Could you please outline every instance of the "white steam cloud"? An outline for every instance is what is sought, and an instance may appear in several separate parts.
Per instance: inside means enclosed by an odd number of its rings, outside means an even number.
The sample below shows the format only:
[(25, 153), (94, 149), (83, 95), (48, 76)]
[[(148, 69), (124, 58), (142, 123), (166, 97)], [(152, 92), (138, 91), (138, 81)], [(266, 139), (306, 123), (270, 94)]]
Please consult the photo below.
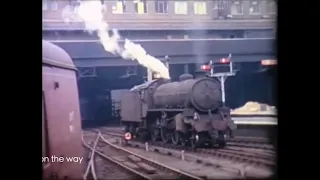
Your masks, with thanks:
[(166, 79), (170, 79), (168, 68), (158, 59), (148, 54), (140, 45), (133, 42), (125, 38), (124, 46), (120, 46), (118, 42), (121, 37), (116, 29), (111, 29), (108, 24), (104, 21), (103, 14), (104, 9), (100, 1), (82, 1), (74, 10), (69, 6), (66, 7), (63, 12), (63, 16), (66, 22), (69, 22), (73, 20), (77, 19), (84, 22), (86, 30), (90, 32), (97, 32), (101, 42), (105, 50), (115, 55), (120, 55), (123, 59), (136, 60), (140, 64), (154, 72), (157, 72), (161, 77)]

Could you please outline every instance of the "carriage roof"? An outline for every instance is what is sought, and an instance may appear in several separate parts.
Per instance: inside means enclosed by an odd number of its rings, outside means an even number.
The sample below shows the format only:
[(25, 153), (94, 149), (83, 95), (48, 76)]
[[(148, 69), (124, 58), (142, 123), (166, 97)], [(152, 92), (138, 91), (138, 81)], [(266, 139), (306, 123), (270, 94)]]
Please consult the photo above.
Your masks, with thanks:
[(71, 58), (66, 51), (54, 44), (50, 42), (43, 40), (42, 41), (42, 63), (45, 64), (57, 67), (71, 69), (76, 70), (76, 68)]

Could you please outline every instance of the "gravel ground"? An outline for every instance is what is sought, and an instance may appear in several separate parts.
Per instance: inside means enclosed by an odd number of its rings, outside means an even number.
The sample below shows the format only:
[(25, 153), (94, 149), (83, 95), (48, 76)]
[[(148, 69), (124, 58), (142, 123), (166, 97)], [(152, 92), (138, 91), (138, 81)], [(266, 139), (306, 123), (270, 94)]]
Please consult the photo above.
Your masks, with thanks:
[[(105, 159), (96, 153), (95, 152), (94, 159), (94, 166), (96, 175), (99, 180), (122, 180), (137, 179), (137, 177), (131, 173), (127, 171), (111, 162)], [(105, 154), (109, 156), (118, 156), (119, 154), (118, 152), (103, 143), (98, 143), (97, 147), (98, 148), (96, 149), (101, 151)], [(84, 156), (85, 160), (84, 166), (85, 165), (84, 169), (84, 173), (87, 167), (91, 150), (90, 150), (86, 148)], [(95, 139), (94, 135), (88, 135), (83, 138), (85, 139), (87, 143), (94, 140)], [(88, 178), (89, 179), (93, 179), (91, 173), (89, 173)], [(94, 145), (92, 143), (90, 146)]]
[(126, 149), (136, 153), (143, 156), (164, 164), (171, 167), (182, 170), (189, 173), (202, 177), (206, 177), (209, 179), (219, 179), (221, 178), (226, 179), (230, 179), (239, 178), (238, 174), (234, 172), (230, 172), (224, 171), (217, 169), (211, 166), (207, 166), (193, 162), (189, 162), (181, 160), (168, 156), (167, 156), (152, 152), (147, 152), (143, 150), (135, 148), (127, 147), (125, 147)]
[[(131, 147), (125, 147), (125, 148), (129, 150), (147, 158), (153, 159), (153, 160), (164, 164), (171, 167), (199, 176), (210, 179), (230, 179), (241, 178), (239, 171), (240, 168), (242, 172), (247, 172), (244, 174), (248, 177), (266, 177), (272, 175), (271, 171), (264, 169), (259, 169), (255, 167), (249, 166), (246, 164), (241, 164), (233, 162), (230, 160), (218, 159), (213, 157), (209, 155), (199, 155), (212, 162), (217, 162), (211, 164), (224, 164), (224, 166), (232, 167), (234, 168), (219, 168), (212, 166), (207, 165), (204, 163), (200, 163), (184, 161), (178, 158), (157, 153), (151, 151), (147, 152), (145, 150)], [(107, 179), (115, 179), (112, 174), (112, 171), (108, 173), (108, 167), (106, 167), (107, 170), (99, 170), (99, 171), (103, 172), (101, 177), (107, 177), (103, 173), (108, 174)], [(108, 137), (108, 141), (115, 141), (119, 138), (112, 138)], [(109, 129), (115, 130), (115, 128), (111, 128)], [(108, 151), (104, 151), (105, 153)], [(106, 178), (101, 178), (104, 179)], [(126, 178), (129, 179), (131, 178)], [(99, 177), (100, 180), (100, 176)]]
[(97, 177), (100, 180), (127, 180), (135, 178), (131, 173), (129, 173), (121, 168), (110, 162), (102, 158), (98, 155), (96, 155), (94, 160), (95, 162), (95, 169)]
[[(196, 175), (202, 176), (206, 176), (218, 178), (225, 178), (231, 176), (231, 178), (238, 175), (242, 174), (243, 176), (252, 177), (267, 177), (273, 174), (270, 169), (254, 167), (246, 163), (236, 163), (229, 159), (217, 158), (207, 154), (189, 153), (185, 153), (185, 161), (180, 160), (180, 155), (181, 155), (180, 151), (157, 147), (158, 151), (162, 152), (162, 154), (151, 151), (147, 152), (143, 149), (139, 149), (134, 147), (130, 147), (124, 146), (130, 150), (134, 151), (141, 155), (145, 156), (149, 154), (151, 158), (162, 163), (167, 164), (167, 162), (169, 166), (174, 165), (173, 167), (180, 169), (185, 171), (194, 173)], [(195, 163), (200, 158), (203, 163)], [(164, 155), (171, 151), (172, 156)], [(221, 166), (218, 168), (213, 165)], [(208, 166), (208, 164), (212, 164), (212, 166)], [(153, 150), (155, 148), (149, 147)]]

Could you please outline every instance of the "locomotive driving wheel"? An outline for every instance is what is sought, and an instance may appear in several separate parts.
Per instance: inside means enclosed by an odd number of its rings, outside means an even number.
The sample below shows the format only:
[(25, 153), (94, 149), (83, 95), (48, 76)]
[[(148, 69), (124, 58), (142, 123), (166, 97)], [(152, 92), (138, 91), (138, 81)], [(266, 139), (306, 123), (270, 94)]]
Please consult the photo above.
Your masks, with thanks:
[(186, 139), (184, 138), (184, 134), (178, 131), (174, 131), (171, 136), (172, 143), (176, 145), (181, 144), (182, 146), (186, 146), (187, 142), (186, 144)]
[(160, 134), (161, 133), (159, 128), (154, 128), (152, 132), (151, 137), (152, 141), (155, 142), (159, 140)]
[(174, 131), (172, 136), (171, 137), (172, 143), (176, 145), (178, 145), (180, 143), (181, 139), (181, 137), (179, 136), (181, 136), (179, 132), (178, 131)]
[(161, 136), (162, 142), (166, 143), (170, 143), (169, 142), (171, 139), (169, 131), (168, 132), (167, 128), (163, 127), (162, 126), (160, 130), (161, 134), (160, 132)]
[(147, 130), (143, 129), (139, 129), (137, 135), (137, 136), (139, 140), (139, 141), (144, 142), (145, 142), (149, 139), (148, 132)]
[(219, 132), (218, 136), (217, 143), (220, 148), (224, 148), (227, 144), (226, 139), (226, 134), (221, 132)]
[(193, 131), (191, 136), (190, 139), (190, 144), (192, 148), (196, 148), (198, 146), (199, 142), (199, 136), (196, 131)]

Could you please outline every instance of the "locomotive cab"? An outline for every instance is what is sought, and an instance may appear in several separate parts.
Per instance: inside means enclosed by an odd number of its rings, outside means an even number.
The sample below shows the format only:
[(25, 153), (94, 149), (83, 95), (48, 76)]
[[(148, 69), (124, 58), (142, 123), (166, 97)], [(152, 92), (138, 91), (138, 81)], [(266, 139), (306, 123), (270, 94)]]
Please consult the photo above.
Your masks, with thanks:
[(120, 110), (121, 122), (124, 127), (125, 125), (125, 132), (129, 132), (135, 137), (142, 137), (141, 132), (145, 133), (148, 128), (148, 122), (146, 119), (148, 114), (148, 110), (152, 108), (152, 94), (155, 88), (161, 84), (169, 81), (161, 79), (156, 79), (134, 87), (128, 92), (124, 93), (120, 101), (120, 106), (121, 112)]

